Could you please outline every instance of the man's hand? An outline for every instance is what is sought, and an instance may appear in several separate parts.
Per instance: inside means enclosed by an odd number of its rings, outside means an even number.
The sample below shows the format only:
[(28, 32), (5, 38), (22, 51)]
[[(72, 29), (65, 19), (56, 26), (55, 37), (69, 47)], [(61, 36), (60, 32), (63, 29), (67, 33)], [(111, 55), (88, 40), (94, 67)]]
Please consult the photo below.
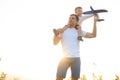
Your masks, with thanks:
[(94, 22), (97, 22), (99, 18), (98, 14), (95, 14), (94, 17)]

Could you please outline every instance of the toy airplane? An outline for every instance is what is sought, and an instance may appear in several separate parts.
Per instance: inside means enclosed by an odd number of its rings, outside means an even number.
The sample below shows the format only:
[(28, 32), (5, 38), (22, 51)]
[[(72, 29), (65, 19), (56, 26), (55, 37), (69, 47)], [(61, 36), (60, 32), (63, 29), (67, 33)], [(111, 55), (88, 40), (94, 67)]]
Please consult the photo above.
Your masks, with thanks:
[[(94, 15), (98, 13), (109, 12), (107, 10), (103, 9), (94, 10), (92, 6), (90, 6), (91, 11), (86, 11), (82, 13), (85, 14), (94, 14)], [(104, 21), (104, 19), (98, 19), (98, 21)]]

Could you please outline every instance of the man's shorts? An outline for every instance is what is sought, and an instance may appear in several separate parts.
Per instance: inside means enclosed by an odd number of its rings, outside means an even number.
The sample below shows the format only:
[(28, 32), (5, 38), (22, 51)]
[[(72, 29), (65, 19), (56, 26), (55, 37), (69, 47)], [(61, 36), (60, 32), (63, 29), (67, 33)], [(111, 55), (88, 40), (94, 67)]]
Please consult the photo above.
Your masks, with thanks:
[(81, 57), (73, 58), (64, 57), (59, 63), (57, 70), (56, 78), (57, 77), (65, 78), (66, 76), (67, 71), (70, 66), (71, 72), (71, 77), (74, 78), (80, 78), (80, 67), (81, 63), (80, 58)]

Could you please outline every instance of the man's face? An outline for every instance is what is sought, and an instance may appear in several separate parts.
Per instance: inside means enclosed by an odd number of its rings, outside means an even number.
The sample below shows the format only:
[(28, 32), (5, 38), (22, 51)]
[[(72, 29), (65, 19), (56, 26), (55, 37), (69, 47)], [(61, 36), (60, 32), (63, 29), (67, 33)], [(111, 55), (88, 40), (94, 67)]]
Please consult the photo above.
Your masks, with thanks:
[(75, 16), (70, 16), (69, 19), (69, 25), (76, 25), (77, 24), (77, 20)]
[(77, 16), (81, 16), (82, 14), (82, 9), (76, 9), (75, 13), (76, 13)]

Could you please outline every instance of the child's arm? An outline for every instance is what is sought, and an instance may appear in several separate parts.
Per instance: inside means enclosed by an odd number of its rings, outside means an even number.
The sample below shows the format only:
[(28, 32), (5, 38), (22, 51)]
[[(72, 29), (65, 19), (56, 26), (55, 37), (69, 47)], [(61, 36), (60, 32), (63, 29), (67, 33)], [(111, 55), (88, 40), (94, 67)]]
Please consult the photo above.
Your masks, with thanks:
[(90, 15), (86, 15), (82, 16), (82, 19), (81, 20), (83, 21), (90, 18), (94, 16), (93, 14), (88, 14)]
[(79, 20), (78, 24), (81, 25), (83, 21), (84, 21), (94, 16), (95, 15), (91, 14), (89, 15), (85, 15), (80, 17)]

